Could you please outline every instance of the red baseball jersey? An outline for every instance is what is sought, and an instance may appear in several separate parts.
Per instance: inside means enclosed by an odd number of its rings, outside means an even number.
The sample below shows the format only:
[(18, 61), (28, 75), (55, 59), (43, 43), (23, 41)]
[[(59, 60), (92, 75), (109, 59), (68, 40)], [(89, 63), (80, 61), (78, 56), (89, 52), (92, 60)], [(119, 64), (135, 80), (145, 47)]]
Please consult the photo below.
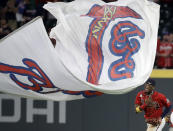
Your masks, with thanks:
[(152, 95), (151, 96), (153, 105), (152, 103), (152, 106), (148, 106), (146, 103), (146, 99), (147, 100), (149, 96), (144, 93), (144, 91), (142, 91), (138, 93), (136, 97), (135, 104), (139, 105), (144, 111), (145, 113), (144, 117), (147, 119), (153, 118), (157, 118), (161, 117), (161, 116), (163, 112), (163, 107), (164, 107), (168, 108), (171, 104), (169, 100), (162, 94), (158, 92), (154, 91)]

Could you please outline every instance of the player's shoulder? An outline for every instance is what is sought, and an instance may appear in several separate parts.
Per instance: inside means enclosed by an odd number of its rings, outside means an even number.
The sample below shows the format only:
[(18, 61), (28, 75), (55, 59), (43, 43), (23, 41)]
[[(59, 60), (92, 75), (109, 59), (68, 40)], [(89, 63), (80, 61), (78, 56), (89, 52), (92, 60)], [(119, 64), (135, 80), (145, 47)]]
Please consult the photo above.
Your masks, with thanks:
[(136, 94), (142, 94), (143, 92), (144, 91), (140, 91)]
[(156, 91), (154, 93), (156, 94), (154, 95), (162, 98), (166, 97), (164, 94)]
[(143, 96), (144, 92), (145, 91), (140, 91), (136, 94), (139, 96)]

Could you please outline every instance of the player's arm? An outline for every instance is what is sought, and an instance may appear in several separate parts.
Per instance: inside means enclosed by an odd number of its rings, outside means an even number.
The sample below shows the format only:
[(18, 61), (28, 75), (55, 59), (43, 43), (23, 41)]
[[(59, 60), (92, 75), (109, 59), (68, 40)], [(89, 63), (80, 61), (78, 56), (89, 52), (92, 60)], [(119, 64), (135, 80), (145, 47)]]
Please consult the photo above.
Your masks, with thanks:
[(163, 118), (165, 118), (165, 122), (169, 124), (170, 122), (171, 124), (170, 119), (170, 114), (167, 115)]
[(142, 112), (142, 110), (144, 110), (146, 106), (146, 104), (143, 104), (141, 101), (141, 96), (140, 98), (141, 93), (138, 93), (135, 100), (135, 112), (138, 113)]
[(164, 118), (171, 110), (172, 106), (169, 100), (164, 96), (163, 95), (162, 101), (165, 107), (164, 111), (163, 112), (161, 117)]

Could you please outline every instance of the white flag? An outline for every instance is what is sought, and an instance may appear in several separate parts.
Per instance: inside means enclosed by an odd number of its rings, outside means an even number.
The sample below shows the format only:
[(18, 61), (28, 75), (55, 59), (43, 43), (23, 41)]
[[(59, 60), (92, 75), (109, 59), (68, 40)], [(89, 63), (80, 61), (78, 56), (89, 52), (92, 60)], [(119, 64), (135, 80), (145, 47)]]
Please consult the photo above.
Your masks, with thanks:
[(143, 84), (149, 77), (153, 67), (155, 57), (157, 41), (157, 35), (159, 19), (159, 6), (146, 0), (120, 0), (116, 2), (106, 3), (99, 0), (78, 0), (68, 3), (59, 2), (55, 3), (47, 3), (44, 7), (57, 18), (57, 25), (50, 31), (50, 36), (56, 39), (56, 46), (54, 48), (46, 32), (41, 18), (37, 18), (0, 41), (0, 91), (30, 97), (41, 99), (62, 100), (70, 100), (101, 95), (102, 93), (119, 94), (129, 92), (138, 86)]

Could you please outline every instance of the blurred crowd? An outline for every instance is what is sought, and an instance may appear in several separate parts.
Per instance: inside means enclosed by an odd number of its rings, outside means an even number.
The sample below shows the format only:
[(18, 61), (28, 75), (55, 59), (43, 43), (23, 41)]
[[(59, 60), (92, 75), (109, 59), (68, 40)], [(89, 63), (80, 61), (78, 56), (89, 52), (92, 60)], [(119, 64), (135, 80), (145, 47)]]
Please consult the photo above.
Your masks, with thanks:
[(7, 35), (8, 34), (26, 23), (34, 18), (38, 16), (41, 16), (43, 19), (46, 29), (49, 30), (56, 22), (55, 18), (52, 17), (47, 11), (42, 8), (44, 4), (48, 1), (55, 2), (60, 1), (62, 0), (0, 0), (0, 39)]
[[(38, 16), (42, 16), (45, 26), (48, 33), (52, 27), (56, 25), (56, 20), (52, 15), (42, 8), (45, 3), (49, 1), (54, 2), (62, 1), (67, 2), (73, 1), (71, 0), (0, 0), (0, 39), (29, 21), (34, 18)], [(159, 26), (157, 50), (155, 64), (154, 68), (160, 68), (173, 69), (173, 25), (172, 27), (173, 19), (173, 0), (149, 0), (157, 3), (161, 5), (160, 12), (160, 22)], [(102, 1), (108, 2), (117, 1), (115, 0), (104, 0)]]
[(157, 68), (168, 69), (173, 69), (173, 25), (172, 27), (173, 21), (173, 13), (172, 15), (173, 9), (173, 0), (155, 0), (153, 1), (161, 5), (160, 10), (160, 20), (159, 27), (158, 38), (157, 51), (156, 55), (155, 66), (153, 67)]

